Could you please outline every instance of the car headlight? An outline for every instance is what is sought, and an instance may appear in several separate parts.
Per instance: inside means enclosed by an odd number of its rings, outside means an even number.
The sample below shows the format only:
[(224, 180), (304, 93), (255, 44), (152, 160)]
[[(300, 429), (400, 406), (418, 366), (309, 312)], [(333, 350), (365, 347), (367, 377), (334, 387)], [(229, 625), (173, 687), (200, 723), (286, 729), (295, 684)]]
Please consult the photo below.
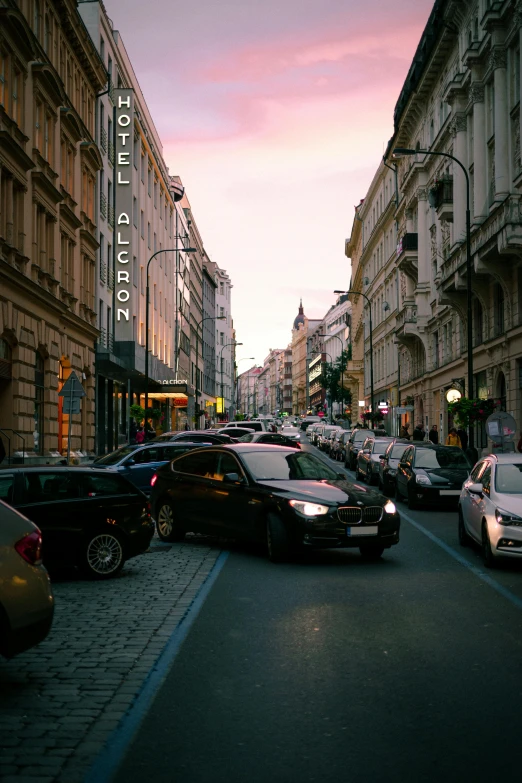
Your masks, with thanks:
[(295, 510), (304, 515), (309, 517), (313, 517), (327, 514), (329, 511), (329, 507), (324, 505), (317, 504), (304, 501), (290, 500), (289, 503)]
[(396, 513), (396, 507), (394, 503), (390, 500), (388, 500), (384, 506), (384, 509), (385, 513), (392, 515)]
[(422, 485), (431, 485), (432, 483), (428, 475), (426, 474), (416, 474), (416, 483)]
[(509, 525), (522, 526), (522, 518), (509, 512), (496, 508), (495, 513), (495, 517), (498, 524)]

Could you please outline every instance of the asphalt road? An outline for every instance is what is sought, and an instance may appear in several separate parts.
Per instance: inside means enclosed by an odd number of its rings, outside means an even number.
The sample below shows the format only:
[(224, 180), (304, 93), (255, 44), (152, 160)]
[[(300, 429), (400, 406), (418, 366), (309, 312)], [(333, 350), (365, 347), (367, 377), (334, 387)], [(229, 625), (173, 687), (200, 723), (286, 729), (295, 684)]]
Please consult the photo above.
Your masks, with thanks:
[(234, 547), (134, 740), (115, 779), (119, 783), (143, 782), (147, 777), (179, 783), (294, 783), (300, 781), (370, 783), (520, 781), (522, 775), (516, 749), (522, 692), (522, 566), (511, 564), (484, 577), (478, 552), (458, 548), (455, 512), (407, 511), (402, 503), (401, 542), (376, 563), (363, 562), (356, 550), (322, 551), (283, 565), (272, 565), (260, 551)]

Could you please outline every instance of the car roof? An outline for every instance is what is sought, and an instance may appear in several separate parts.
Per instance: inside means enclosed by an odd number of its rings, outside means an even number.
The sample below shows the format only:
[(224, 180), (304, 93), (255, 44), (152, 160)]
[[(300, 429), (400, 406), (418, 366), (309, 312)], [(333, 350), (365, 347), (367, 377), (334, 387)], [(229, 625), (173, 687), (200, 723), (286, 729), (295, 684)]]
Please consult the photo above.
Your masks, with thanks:
[(522, 454), (514, 452), (504, 453), (488, 454), (485, 458), (490, 458), (500, 463), (507, 463), (511, 464), (515, 463), (519, 464), (522, 463)]
[(57, 470), (73, 470), (76, 472), (80, 472), (97, 473), (101, 475), (107, 476), (107, 470), (98, 467), (94, 465), (63, 465), (59, 464), (55, 465), (28, 465), (20, 464), (10, 466), (4, 465), (0, 466), (0, 470), (9, 471), (14, 470), (18, 471), (43, 472), (54, 472)]

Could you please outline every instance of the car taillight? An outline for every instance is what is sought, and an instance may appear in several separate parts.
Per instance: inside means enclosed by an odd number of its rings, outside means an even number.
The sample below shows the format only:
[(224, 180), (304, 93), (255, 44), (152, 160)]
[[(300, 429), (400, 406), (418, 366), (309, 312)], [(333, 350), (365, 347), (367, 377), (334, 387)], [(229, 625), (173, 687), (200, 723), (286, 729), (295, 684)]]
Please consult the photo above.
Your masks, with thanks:
[(32, 565), (39, 565), (41, 562), (41, 551), (42, 537), (40, 531), (35, 531), (25, 536), (15, 544), (15, 548), (18, 553), (24, 560)]
[(154, 474), (151, 479), (150, 484), (153, 487), (155, 484), (157, 480), (157, 474)]

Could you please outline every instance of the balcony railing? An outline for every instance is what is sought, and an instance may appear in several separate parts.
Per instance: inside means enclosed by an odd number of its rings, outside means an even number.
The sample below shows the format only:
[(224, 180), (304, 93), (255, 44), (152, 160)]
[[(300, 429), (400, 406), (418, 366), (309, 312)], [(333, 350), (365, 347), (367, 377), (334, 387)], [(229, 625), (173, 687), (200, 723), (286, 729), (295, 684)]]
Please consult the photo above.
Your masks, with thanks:
[(414, 324), (417, 323), (417, 307), (414, 305), (407, 305), (399, 312), (396, 318), (396, 327), (397, 329), (401, 327), (405, 324), (410, 323)]
[(110, 139), (108, 142), (108, 153), (109, 161), (114, 167), (115, 159), (115, 151), (113, 142)]
[(446, 220), (451, 221), (453, 218), (453, 178), (445, 175), (442, 179), (436, 180), (429, 190), (429, 202), (431, 206), (435, 208), (438, 216), (440, 220)]
[(100, 261), (100, 280), (103, 284), (107, 282), (107, 265), (104, 261)]
[(107, 286), (108, 290), (113, 290), (114, 288), (114, 271), (111, 269), (108, 270), (108, 275)]
[(400, 239), (397, 246), (397, 257), (408, 251), (418, 251), (418, 233), (405, 233)]
[(107, 148), (108, 136), (107, 131), (103, 126), (100, 130), (100, 145), (101, 149), (105, 152), (107, 152)]
[(100, 213), (103, 218), (107, 218), (107, 198), (105, 194), (104, 193), (100, 193)]
[(108, 222), (109, 226), (114, 227), (114, 218), (115, 214), (114, 212), (114, 208), (112, 205), (108, 205)]

